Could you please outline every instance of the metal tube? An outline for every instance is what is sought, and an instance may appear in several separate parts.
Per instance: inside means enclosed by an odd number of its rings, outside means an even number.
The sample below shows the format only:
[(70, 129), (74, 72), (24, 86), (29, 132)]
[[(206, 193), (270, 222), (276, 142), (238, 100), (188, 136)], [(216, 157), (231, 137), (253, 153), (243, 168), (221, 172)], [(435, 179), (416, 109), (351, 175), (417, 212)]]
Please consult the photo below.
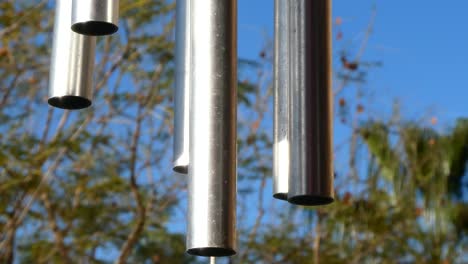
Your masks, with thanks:
[(331, 64), (331, 0), (292, 0), (291, 15), (295, 24), (296, 29), (292, 43), (296, 43), (292, 50), (292, 59), (294, 64), (292, 74), (293, 84), (290, 95), (290, 122), (291, 163), (288, 199), (290, 203), (301, 205), (324, 205), (334, 201), (333, 184), (333, 144), (332, 139), (333, 133), (332, 122), (333, 118)]
[(187, 252), (192, 255), (207, 256), (228, 256), (236, 254), (236, 192), (237, 156), (236, 152), (237, 94), (237, 0), (196, 0), (191, 2), (192, 35), (192, 70), (190, 100), (190, 154), (188, 198)]
[(190, 4), (191, 0), (176, 0), (176, 53), (175, 51), (176, 65), (175, 92), (174, 97), (174, 147), (173, 170), (177, 172), (186, 174), (188, 173), (189, 157), (189, 115), (190, 99), (189, 94), (190, 86), (191, 60), (190, 9)]
[(111, 35), (118, 31), (119, 1), (120, 0), (73, 0), (72, 27), (71, 25), (72, 30), (80, 34), (94, 36)]
[(273, 163), (274, 167), (273, 174), (273, 197), (282, 200), (287, 200), (289, 173), (289, 113), (289, 91), (290, 87), (289, 76), (290, 72), (289, 35), (290, 28), (289, 23), (289, 4), (290, 0), (275, 0), (275, 15), (274, 22), (275, 29), (274, 69), (274, 142)]
[(77, 34), (70, 30), (72, 6), (71, 1), (67, 0), (57, 0), (56, 5), (56, 14), (54, 27), (53, 46), (50, 75), (50, 82), (49, 86), (50, 92), (48, 103), (52, 106), (59, 108), (72, 110), (85, 108), (90, 106), (92, 102), (93, 90), (93, 80), (96, 38)]

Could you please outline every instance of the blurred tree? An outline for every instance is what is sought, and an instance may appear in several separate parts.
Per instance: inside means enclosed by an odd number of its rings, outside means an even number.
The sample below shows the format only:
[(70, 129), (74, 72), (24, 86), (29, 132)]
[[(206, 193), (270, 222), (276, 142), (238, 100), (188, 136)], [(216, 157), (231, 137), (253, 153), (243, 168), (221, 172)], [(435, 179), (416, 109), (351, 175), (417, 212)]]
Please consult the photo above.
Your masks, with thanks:
[(84, 111), (71, 112), (53, 109), (46, 105), (52, 23), (54, 7), (45, 1), (4, 1), (0, 3), (0, 33), (2, 41), (0, 47), (0, 194), (0, 263), (103, 263), (113, 260), (117, 263), (137, 262), (166, 263), (190, 263), (193, 258), (183, 254), (185, 241), (183, 234), (168, 232), (169, 217), (177, 208), (179, 195), (185, 184), (182, 178), (173, 175), (161, 164), (167, 164), (171, 142), (172, 124), (171, 93), (173, 70), (173, 2), (141, 0), (137, 1), (121, 1), (122, 26), (119, 35), (98, 40), (99, 57), (96, 73), (96, 106)]
[[(173, 53), (173, 1), (121, 0), (121, 27), (118, 35), (99, 39), (94, 107), (81, 111), (64, 111), (51, 108), (46, 105), (53, 9), (45, 0), (35, 1), (0, 1), (0, 263), (195, 263), (204, 261), (186, 255), (184, 234), (186, 185), (185, 176), (170, 172), (172, 121)], [(357, 122), (355, 116), (363, 116), (366, 111), (363, 104), (341, 93), (348, 84), (364, 83), (368, 67), (379, 64), (361, 62), (361, 50), (354, 56), (339, 56), (336, 76), (340, 83), (336, 89), (338, 116), (344, 123), (352, 123), (352, 132), (349, 148), (349, 173), (344, 177), (337, 169), (337, 200), (334, 205), (318, 209), (294, 207), (271, 198), (271, 191), (268, 187), (271, 180), (271, 43), (267, 42), (257, 61), (239, 60), (239, 193), (238, 198), (239, 254), (229, 262), (236, 263), (455, 263), (461, 259), (466, 248), (468, 207), (464, 201), (465, 167), (468, 157), (468, 120), (460, 120), (448, 134), (413, 123), (373, 121)], [(343, 39), (343, 32), (337, 31), (337, 40)], [(354, 102), (357, 111), (350, 110)]]

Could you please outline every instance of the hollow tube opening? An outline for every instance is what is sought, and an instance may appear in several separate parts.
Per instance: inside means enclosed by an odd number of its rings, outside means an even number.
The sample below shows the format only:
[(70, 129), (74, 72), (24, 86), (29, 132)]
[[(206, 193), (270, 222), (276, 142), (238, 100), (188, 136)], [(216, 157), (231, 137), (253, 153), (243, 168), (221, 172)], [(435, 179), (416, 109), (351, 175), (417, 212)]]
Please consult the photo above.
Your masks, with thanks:
[(333, 202), (334, 198), (330, 196), (310, 195), (298, 195), (296, 196), (290, 197), (288, 198), (288, 202), (289, 202), (296, 205), (309, 206), (314, 206), (327, 205)]
[(188, 174), (188, 166), (184, 165), (176, 165), (173, 167), (173, 171), (174, 171), (181, 174)]
[(77, 96), (59, 96), (55, 97), (52, 97), (48, 99), (48, 104), (54, 107), (70, 110), (76, 110), (83, 109), (88, 107), (92, 104), (91, 100), (88, 99), (83, 97)]
[(118, 30), (118, 26), (112, 23), (101, 21), (89, 21), (85, 22), (81, 22), (73, 24), (71, 27), (72, 30), (77, 33), (90, 36), (99, 36), (110, 35), (116, 33)]
[(203, 247), (199, 248), (191, 248), (187, 250), (187, 253), (191, 255), (209, 257), (224, 257), (231, 256), (236, 254), (236, 251), (230, 248), (212, 247)]
[(280, 200), (284, 200), (287, 201), (288, 199), (288, 194), (286, 193), (276, 193), (272, 195), (274, 196), (273, 197)]

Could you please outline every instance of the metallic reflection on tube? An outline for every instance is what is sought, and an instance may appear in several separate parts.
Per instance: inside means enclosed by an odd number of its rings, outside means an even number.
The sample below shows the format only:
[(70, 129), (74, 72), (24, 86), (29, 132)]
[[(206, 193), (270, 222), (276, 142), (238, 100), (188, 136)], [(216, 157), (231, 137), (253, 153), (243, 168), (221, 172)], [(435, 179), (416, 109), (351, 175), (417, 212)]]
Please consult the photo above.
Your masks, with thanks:
[(192, 35), (192, 69), (190, 99), (190, 154), (188, 198), (187, 252), (192, 255), (207, 256), (228, 256), (236, 254), (236, 176), (237, 156), (236, 152), (237, 90), (237, 0), (196, 0), (191, 2)]
[(282, 200), (287, 200), (289, 173), (289, 108), (289, 96), (290, 84), (289, 80), (290, 70), (290, 54), (289, 50), (290, 30), (293, 30), (289, 25), (289, 6), (290, 0), (275, 0), (275, 17), (274, 22), (275, 27), (274, 74), (274, 151), (273, 155), (274, 159), (273, 182), (273, 197)]
[(53, 49), (51, 63), (49, 87), (50, 91), (50, 96), (47, 102), (52, 106), (64, 109), (82, 109), (90, 106), (92, 102), (94, 65), (95, 55), (96, 38), (77, 34), (70, 30), (72, 5), (70, 0), (58, 0), (56, 3), (56, 13), (55, 17)]
[(111, 35), (118, 31), (119, 1), (120, 0), (69, 0), (73, 2), (72, 23), (71, 27), (74, 32), (85, 35), (94, 36)]
[(293, 71), (292, 75), (293, 83), (290, 95), (290, 122), (291, 165), (288, 198), (289, 203), (308, 206), (329, 204), (334, 201), (333, 180), (333, 145), (332, 141), (333, 133), (332, 123), (333, 117), (332, 108), (331, 29), (331, 0), (293, 0), (291, 10), (292, 20), (296, 29), (294, 39), (296, 46), (292, 48)]
[(188, 174), (189, 156), (189, 115), (190, 99), (189, 95), (190, 87), (191, 61), (190, 12), (190, 4), (191, 0), (177, 0), (176, 5), (176, 50), (175, 54), (176, 62), (176, 74), (174, 100), (174, 147), (173, 170), (180, 173)]

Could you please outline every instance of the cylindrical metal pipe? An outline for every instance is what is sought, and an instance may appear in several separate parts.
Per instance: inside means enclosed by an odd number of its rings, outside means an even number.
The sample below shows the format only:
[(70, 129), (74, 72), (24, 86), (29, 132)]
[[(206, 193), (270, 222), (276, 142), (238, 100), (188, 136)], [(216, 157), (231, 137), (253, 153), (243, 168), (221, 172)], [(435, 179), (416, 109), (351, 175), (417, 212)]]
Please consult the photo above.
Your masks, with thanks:
[(196, 0), (191, 2), (192, 67), (190, 101), (190, 163), (189, 168), (187, 250), (188, 254), (203, 256), (229, 256), (236, 253), (236, 193), (237, 155), (236, 151), (237, 95), (237, 0)]
[(291, 43), (295, 43), (292, 49), (292, 60), (294, 64), (292, 74), (293, 83), (290, 95), (290, 142), (291, 146), (290, 173), (288, 199), (290, 203), (301, 205), (324, 205), (334, 201), (333, 180), (333, 133), (332, 122), (333, 118), (332, 99), (331, 38), (331, 0), (292, 0), (291, 5), (291, 16), (295, 29)]
[(290, 83), (289, 79), (290, 71), (289, 33), (291, 29), (289, 25), (289, 6), (290, 0), (275, 0), (274, 33), (274, 96), (274, 123), (273, 180), (273, 197), (282, 200), (287, 200), (289, 173), (289, 110), (289, 97)]
[(189, 156), (189, 121), (190, 93), (191, 58), (191, 40), (190, 29), (191, 25), (190, 12), (190, 4), (191, 0), (176, 0), (176, 47), (175, 51), (176, 65), (175, 91), (174, 96), (174, 143), (173, 170), (180, 173), (188, 174)]
[(73, 0), (72, 27), (71, 25), (72, 30), (80, 34), (94, 36), (111, 35), (118, 31), (119, 1), (120, 0)]
[(85, 36), (75, 33), (70, 30), (71, 20), (72, 5), (70, 0), (56, 0), (56, 11), (54, 28), (53, 45), (50, 74), (50, 96), (47, 102), (52, 106), (59, 108), (72, 110), (85, 108), (90, 106), (92, 102), (93, 90), (93, 79), (96, 41), (96, 37)]

